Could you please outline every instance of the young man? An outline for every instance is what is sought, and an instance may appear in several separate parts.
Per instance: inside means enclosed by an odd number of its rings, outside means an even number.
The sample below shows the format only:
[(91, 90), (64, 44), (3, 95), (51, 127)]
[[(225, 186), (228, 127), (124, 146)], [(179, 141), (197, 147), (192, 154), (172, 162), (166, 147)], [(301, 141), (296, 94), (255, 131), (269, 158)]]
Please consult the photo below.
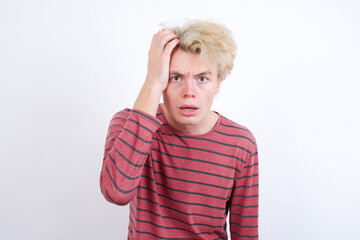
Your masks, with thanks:
[[(106, 141), (105, 153), (100, 180), (102, 194), (109, 202), (120, 205), (130, 204), (128, 239), (228, 239), (226, 228), (226, 219), (229, 210), (231, 239), (258, 239), (258, 163), (256, 142), (250, 131), (246, 128), (233, 122), (216, 112), (210, 110), (214, 96), (219, 92), (221, 83), (233, 67), (236, 48), (230, 33), (224, 26), (204, 21), (190, 21), (182, 27), (160, 31), (153, 37), (149, 53), (147, 77), (133, 108), (120, 111), (111, 120)], [(163, 93), (164, 104), (158, 104)]]

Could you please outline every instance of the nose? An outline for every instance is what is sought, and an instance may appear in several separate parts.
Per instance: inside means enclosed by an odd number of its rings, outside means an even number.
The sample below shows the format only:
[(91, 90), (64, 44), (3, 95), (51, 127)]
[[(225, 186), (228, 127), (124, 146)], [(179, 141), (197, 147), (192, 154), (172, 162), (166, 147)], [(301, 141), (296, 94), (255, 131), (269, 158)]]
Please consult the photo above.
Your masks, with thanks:
[(187, 78), (185, 81), (184, 86), (183, 84), (184, 88), (183, 90), (184, 92), (184, 97), (195, 97), (195, 86), (194, 86), (195, 84), (193, 79), (191, 78)]

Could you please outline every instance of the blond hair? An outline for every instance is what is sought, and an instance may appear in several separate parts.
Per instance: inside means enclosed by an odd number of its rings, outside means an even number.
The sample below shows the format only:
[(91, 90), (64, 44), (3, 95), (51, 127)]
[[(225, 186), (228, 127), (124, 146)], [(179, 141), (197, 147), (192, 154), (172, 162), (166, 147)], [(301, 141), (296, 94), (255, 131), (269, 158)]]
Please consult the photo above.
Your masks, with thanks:
[(223, 25), (208, 21), (196, 20), (188, 21), (181, 27), (164, 27), (168, 30), (173, 30), (180, 40), (178, 47), (182, 50), (200, 54), (200, 57), (208, 62), (213, 61), (217, 62), (218, 77), (224, 79), (231, 72), (236, 54), (236, 45), (229, 30)]

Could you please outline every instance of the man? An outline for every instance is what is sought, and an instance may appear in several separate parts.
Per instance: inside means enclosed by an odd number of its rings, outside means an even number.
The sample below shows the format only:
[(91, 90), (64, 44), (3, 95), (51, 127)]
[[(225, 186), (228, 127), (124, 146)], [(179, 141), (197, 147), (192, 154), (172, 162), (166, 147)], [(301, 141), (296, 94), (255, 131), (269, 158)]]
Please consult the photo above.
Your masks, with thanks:
[[(231, 239), (258, 239), (258, 163), (256, 142), (250, 131), (246, 128), (231, 121), (220, 114), (210, 110), (214, 96), (219, 92), (221, 83), (233, 67), (236, 48), (230, 32), (223, 26), (211, 22), (199, 21), (189, 21), (182, 27), (160, 31), (154, 35), (149, 52), (147, 77), (132, 110), (127, 108), (115, 114), (111, 121), (106, 141), (104, 160), (100, 180), (102, 194), (109, 202), (120, 205), (130, 204), (128, 239), (228, 239), (226, 228), (226, 219), (229, 210)], [(159, 105), (161, 95), (163, 95), (164, 103)]]

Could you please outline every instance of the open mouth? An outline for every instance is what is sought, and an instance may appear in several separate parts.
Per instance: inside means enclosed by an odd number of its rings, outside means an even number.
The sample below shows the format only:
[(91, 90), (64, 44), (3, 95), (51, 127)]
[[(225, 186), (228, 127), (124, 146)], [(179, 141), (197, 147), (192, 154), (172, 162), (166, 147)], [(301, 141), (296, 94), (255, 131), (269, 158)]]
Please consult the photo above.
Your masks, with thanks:
[(191, 112), (196, 110), (198, 108), (186, 107), (182, 107), (181, 109), (187, 112)]
[(181, 113), (182, 115), (187, 117), (191, 117), (196, 115), (199, 109), (196, 105), (190, 105), (184, 104), (179, 107), (181, 111)]

